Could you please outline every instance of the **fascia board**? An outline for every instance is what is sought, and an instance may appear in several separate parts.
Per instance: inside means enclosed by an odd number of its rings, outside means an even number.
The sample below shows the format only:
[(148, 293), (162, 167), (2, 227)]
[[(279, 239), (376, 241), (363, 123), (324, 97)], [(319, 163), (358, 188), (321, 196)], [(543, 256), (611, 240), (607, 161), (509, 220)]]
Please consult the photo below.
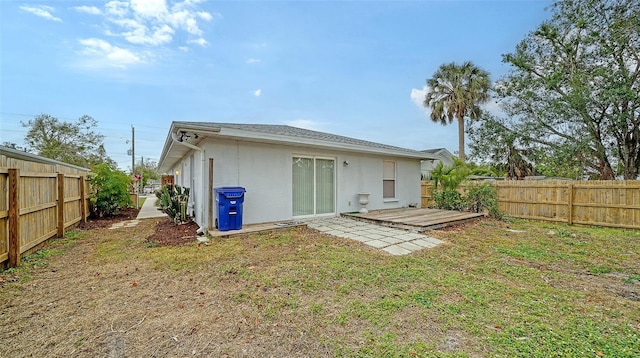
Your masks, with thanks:
[(414, 154), (396, 150), (392, 150), (385, 148), (368, 147), (346, 143), (336, 143), (315, 139), (292, 137), (264, 133), (260, 133), (232, 128), (223, 128), (217, 135), (234, 139), (281, 144), (305, 146), (363, 153), (381, 154), (381, 155), (420, 159), (432, 159), (422, 153), (418, 153)]

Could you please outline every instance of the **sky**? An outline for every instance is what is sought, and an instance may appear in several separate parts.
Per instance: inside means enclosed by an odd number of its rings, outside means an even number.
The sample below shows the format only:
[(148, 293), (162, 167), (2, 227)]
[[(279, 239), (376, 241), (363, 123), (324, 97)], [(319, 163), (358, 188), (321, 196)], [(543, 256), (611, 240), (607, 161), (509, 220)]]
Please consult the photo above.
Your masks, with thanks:
[[(489, 72), (493, 82), (509, 71), (501, 55), (515, 51), (516, 45), (551, 15), (548, 0), (490, 0), (338, 1), (205, 1), (201, 0), (27, 1), (1, 0), (0, 5), (0, 141), (22, 145), (28, 129), (20, 125), (43, 113), (71, 123), (86, 114), (99, 121), (95, 131), (103, 135), (107, 153), (124, 170), (129, 170), (132, 125), (135, 129), (135, 160), (159, 160), (171, 121), (284, 124), (417, 150), (445, 147), (454, 154), (458, 149), (457, 123), (444, 126), (431, 121), (423, 103), (426, 80), (444, 63), (470, 61)], [(487, 110), (496, 109), (494, 100), (487, 105)]]

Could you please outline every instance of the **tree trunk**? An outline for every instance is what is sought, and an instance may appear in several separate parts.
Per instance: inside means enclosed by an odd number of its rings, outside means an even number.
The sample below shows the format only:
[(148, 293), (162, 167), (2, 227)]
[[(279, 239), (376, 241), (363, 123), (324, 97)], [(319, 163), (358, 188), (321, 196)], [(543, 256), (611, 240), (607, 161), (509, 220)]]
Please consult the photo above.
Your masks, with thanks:
[(458, 152), (460, 160), (464, 162), (465, 160), (465, 150), (464, 138), (465, 134), (464, 125), (464, 117), (459, 115), (458, 116), (458, 124), (459, 146), (459, 152)]

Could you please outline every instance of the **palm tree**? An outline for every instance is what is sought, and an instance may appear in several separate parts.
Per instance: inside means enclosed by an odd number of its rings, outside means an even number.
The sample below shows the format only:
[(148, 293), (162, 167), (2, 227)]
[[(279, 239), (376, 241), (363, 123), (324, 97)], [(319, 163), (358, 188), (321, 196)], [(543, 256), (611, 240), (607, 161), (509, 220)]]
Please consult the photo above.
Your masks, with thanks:
[(459, 150), (459, 158), (464, 161), (465, 157), (464, 144), (464, 120), (467, 116), (473, 119), (479, 118), (481, 112), (479, 105), (488, 101), (490, 85), (489, 74), (469, 61), (459, 65), (455, 63), (443, 64), (427, 82), (429, 90), (425, 97), (423, 105), (431, 110), (430, 117), (432, 121), (445, 125), (453, 122), (454, 118), (458, 120)]

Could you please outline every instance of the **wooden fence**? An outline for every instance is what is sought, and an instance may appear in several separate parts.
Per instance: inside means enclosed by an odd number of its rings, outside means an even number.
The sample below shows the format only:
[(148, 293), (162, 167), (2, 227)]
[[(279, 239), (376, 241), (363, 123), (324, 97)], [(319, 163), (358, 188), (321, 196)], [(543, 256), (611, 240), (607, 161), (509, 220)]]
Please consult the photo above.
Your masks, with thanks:
[(508, 216), (513, 217), (578, 224), (636, 229), (640, 228), (640, 181), (504, 181), (495, 183), (497, 190), (499, 207)]
[(17, 168), (0, 167), (0, 186), (5, 194), (0, 196), (0, 267), (14, 267), (19, 265), (21, 255), (37, 249), (40, 245), (50, 238), (63, 236), (67, 228), (81, 221), (86, 221), (88, 214), (87, 200), (89, 189), (84, 173), (70, 174), (73, 170), (60, 170), (68, 173), (59, 173), (43, 172), (42, 169), (55, 169), (56, 165), (46, 165), (38, 163), (27, 163), (26, 168), (36, 167), (41, 170), (28, 171)]
[[(509, 217), (598, 226), (640, 229), (640, 181), (496, 181), (494, 184), (497, 190), (499, 208)], [(431, 182), (422, 182), (422, 206), (426, 207), (432, 205), (431, 194)]]

